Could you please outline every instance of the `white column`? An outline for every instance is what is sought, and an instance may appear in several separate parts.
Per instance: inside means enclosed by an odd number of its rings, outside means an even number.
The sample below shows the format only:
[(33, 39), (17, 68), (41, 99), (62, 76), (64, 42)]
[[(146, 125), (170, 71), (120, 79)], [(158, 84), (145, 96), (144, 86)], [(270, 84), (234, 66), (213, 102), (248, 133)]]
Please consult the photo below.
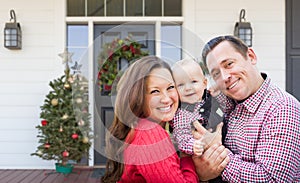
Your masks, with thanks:
[(156, 56), (161, 57), (161, 21), (156, 21), (155, 24), (155, 50)]
[[(93, 58), (94, 48), (93, 44), (94, 40), (94, 24), (92, 20), (89, 20), (88, 23), (88, 66), (89, 70), (88, 71), (89, 84), (88, 82), (89, 92), (89, 111), (91, 115), (91, 127), (93, 133), (94, 131), (94, 104), (95, 106), (94, 97), (94, 78), (93, 74), (94, 68)], [(89, 153), (90, 157), (88, 165), (90, 166), (94, 166), (94, 141), (95, 140), (91, 139), (92, 144), (90, 148)], [(93, 136), (95, 135), (93, 134), (92, 134)]]

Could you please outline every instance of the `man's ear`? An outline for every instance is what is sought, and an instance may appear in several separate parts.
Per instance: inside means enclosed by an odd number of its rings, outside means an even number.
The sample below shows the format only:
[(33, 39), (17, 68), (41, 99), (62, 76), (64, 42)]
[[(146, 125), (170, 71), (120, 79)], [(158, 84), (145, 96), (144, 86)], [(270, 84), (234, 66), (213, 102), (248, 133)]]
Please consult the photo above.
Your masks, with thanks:
[(248, 53), (247, 57), (248, 56), (251, 62), (251, 64), (255, 65), (257, 62), (257, 57), (253, 49), (252, 48), (248, 48), (247, 55)]
[(207, 88), (207, 78), (205, 77), (203, 81), (203, 83)]

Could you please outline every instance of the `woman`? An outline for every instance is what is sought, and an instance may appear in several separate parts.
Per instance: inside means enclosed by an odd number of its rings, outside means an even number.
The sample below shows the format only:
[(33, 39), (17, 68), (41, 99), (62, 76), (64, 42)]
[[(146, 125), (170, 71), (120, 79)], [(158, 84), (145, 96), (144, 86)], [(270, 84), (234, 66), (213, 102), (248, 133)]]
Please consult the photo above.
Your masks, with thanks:
[(137, 61), (130, 66), (121, 78), (117, 86), (117, 93), (115, 105), (115, 117), (106, 140), (106, 148), (108, 160), (106, 167), (106, 173), (102, 178), (102, 182), (198, 182), (198, 178), (195, 172), (195, 168), (192, 160), (190, 156), (179, 158), (168, 134), (161, 126), (166, 122), (172, 120), (178, 107), (178, 97), (171, 71), (169, 65), (160, 59), (154, 56), (147, 56)]

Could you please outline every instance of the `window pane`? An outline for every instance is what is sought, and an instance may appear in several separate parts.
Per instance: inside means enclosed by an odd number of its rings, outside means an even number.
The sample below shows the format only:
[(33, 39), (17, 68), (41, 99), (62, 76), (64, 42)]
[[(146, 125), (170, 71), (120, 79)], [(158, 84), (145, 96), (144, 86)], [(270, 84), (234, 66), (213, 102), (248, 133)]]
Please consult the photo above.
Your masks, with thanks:
[(104, 0), (88, 0), (87, 6), (88, 8), (87, 12), (88, 16), (104, 16)]
[(181, 8), (182, 2), (181, 0), (164, 0), (164, 16), (182, 16)]
[(162, 25), (161, 30), (161, 41), (162, 39), (161, 48), (161, 54), (162, 58), (163, 58), (170, 61), (174, 63), (179, 60), (181, 59), (181, 26), (179, 25)]
[(5, 34), (10, 34), (11, 33), (11, 29), (6, 28), (5, 30)]
[(106, 4), (107, 10), (107, 16), (123, 16), (123, 0), (110, 0), (108, 1), (109, 0), (105, 1), (107, 2), (107, 6)]
[(88, 26), (86, 25), (68, 25), (67, 28), (67, 42), (68, 46), (81, 46), (86, 47), (88, 44)]
[(67, 16), (85, 16), (85, 0), (67, 0)]
[(17, 35), (11, 35), (10, 39), (13, 40), (17, 40)]
[(17, 41), (11, 41), (10, 43), (12, 44), (9, 46), (17, 46)]
[[(105, 8), (104, 4), (106, 1), (106, 16), (123, 16), (123, 11), (124, 6), (123, 2), (125, 1), (126, 5), (126, 16), (143, 16), (143, 7), (145, 9), (145, 16), (162, 16), (162, 0), (144, 0), (145, 4), (143, 5), (143, 0), (67, 0), (67, 16), (104, 16)], [(164, 0), (164, 16), (182, 16), (182, 0)], [(87, 7), (84, 6), (87, 2)], [(87, 15), (85, 14), (87, 10)]]
[(162, 16), (162, 7), (161, 0), (145, 0), (145, 16)]
[[(87, 54), (88, 44), (88, 26), (86, 25), (68, 25), (67, 28), (67, 45), (68, 51), (73, 53), (72, 59), (73, 61), (70, 66), (72, 66), (75, 62), (76, 60), (79, 64), (83, 64), (84, 60), (86, 62), (87, 60), (82, 58)], [(80, 70), (83, 71), (84, 67)]]
[(140, 0), (126, 0), (126, 16), (143, 16), (142, 5), (142, 1)]

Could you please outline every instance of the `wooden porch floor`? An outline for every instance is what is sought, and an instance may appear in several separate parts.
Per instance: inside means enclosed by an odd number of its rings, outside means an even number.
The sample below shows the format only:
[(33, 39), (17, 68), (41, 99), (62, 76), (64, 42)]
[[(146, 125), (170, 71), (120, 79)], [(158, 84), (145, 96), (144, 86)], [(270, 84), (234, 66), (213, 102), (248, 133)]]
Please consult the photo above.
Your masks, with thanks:
[(0, 169), (0, 183), (101, 183), (100, 179), (104, 172), (104, 169), (100, 168), (74, 168), (72, 172), (72, 173), (64, 175), (65, 174), (58, 173), (53, 170), (34, 169), (30, 170), (23, 170), (15, 169), (17, 170), (7, 169)]

